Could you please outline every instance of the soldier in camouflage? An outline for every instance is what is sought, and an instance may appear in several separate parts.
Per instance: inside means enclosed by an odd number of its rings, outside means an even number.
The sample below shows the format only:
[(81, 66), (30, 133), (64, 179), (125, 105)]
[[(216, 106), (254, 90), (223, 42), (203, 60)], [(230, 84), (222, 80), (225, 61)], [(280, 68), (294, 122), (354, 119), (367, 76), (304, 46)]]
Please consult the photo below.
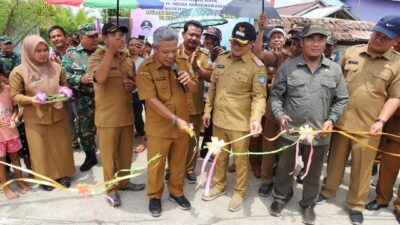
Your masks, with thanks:
[(78, 126), (78, 134), (82, 148), (86, 155), (85, 162), (79, 167), (82, 172), (90, 170), (93, 166), (97, 164), (96, 151), (96, 145), (95, 141), (96, 129), (94, 123), (94, 111), (95, 107), (93, 85), (93, 77), (87, 69), (87, 65), (89, 57), (98, 47), (98, 32), (93, 24), (81, 24), (78, 28), (81, 43), (76, 47), (69, 48), (63, 58), (61, 64), (67, 76), (67, 80), (69, 84), (75, 91), (75, 104), (77, 112)]
[(0, 63), (0, 77), (1, 75), (0, 81), (4, 81), (4, 82), (8, 83), (8, 79), (9, 75), (13, 68), (21, 63), (21, 59), (19, 55), (13, 51), (14, 47), (11, 39), (7, 36), (2, 36), (1, 38), (1, 42)]

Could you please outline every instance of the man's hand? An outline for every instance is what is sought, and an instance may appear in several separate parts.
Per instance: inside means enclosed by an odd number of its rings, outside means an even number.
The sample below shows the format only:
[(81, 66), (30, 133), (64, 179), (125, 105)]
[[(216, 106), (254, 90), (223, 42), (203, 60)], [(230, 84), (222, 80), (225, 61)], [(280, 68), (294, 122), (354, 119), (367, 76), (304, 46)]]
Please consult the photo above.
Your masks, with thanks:
[(109, 47), (107, 47), (107, 50), (110, 51), (114, 54), (124, 48), (124, 46), (121, 41), (116, 40), (112, 40), (114, 41), (111, 41)]
[(93, 83), (93, 76), (90, 74), (87, 74), (83, 75), (80, 79), (81, 83), (86, 84)]
[(196, 49), (192, 54), (192, 56), (190, 60), (190, 63), (194, 71), (195, 69), (195, 72), (198, 68), (199, 67), (197, 63), (198, 53), (199, 55), (200, 48), (196, 48)]
[(0, 127), (3, 127), (1, 128), (5, 127), (10, 128), (10, 122), (3, 119), (0, 119)]
[(178, 78), (179, 82), (183, 84), (184, 85), (185, 85), (191, 81), (190, 74), (188, 72), (184, 71), (180, 71), (179, 73), (179, 77)]
[(127, 92), (132, 92), (136, 87), (136, 82), (130, 79), (124, 79), (123, 82), (125, 88)]
[(259, 135), (262, 131), (262, 127), (259, 121), (251, 121), (250, 124), (250, 132), (253, 133), (253, 137), (258, 137)]
[(209, 113), (204, 113), (203, 118), (202, 116), (203, 125), (207, 128), (209, 127), (211, 122), (210, 123), (211, 119), (211, 114)]
[[(328, 120), (324, 122), (322, 126), (322, 130), (325, 131), (329, 131), (333, 129), (333, 122), (330, 120)], [(322, 133), (324, 132), (320, 133), (319, 132), (319, 136), (323, 137), (327, 135), (327, 133)]]
[(188, 123), (185, 121), (179, 118), (178, 117), (176, 124), (181, 131), (184, 131), (186, 126), (187, 127), (188, 127)]
[(211, 60), (214, 61), (218, 56), (219, 55), (223, 53), (224, 51), (224, 49), (220, 46), (214, 46), (211, 50)]
[(266, 25), (267, 17), (264, 11), (260, 16), (258, 22), (258, 26), (260, 31), (265, 29)]
[(375, 122), (371, 127), (369, 133), (369, 135), (374, 136), (378, 136), (382, 133), (383, 127), (383, 123), (378, 121), (379, 122)]
[(289, 127), (288, 121), (291, 122), (292, 120), (289, 116), (285, 115), (283, 115), (280, 120), (280, 126), (285, 130), (286, 130), (287, 133), (291, 133), (292, 129), (293, 128)]

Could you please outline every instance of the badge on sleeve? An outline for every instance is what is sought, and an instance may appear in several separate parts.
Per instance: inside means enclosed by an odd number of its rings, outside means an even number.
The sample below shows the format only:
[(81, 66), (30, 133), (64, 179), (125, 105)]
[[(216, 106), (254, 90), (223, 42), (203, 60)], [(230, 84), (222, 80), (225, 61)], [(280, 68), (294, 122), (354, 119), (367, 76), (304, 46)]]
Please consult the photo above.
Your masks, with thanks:
[(266, 78), (264, 74), (259, 74), (258, 81), (260, 84), (264, 85), (266, 82)]

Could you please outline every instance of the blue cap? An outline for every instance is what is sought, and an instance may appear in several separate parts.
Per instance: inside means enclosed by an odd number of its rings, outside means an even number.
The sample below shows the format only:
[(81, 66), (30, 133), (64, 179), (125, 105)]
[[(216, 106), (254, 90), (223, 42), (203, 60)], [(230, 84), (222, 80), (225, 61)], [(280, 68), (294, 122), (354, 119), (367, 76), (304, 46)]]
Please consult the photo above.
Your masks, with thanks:
[(379, 20), (379, 21), (376, 25), (373, 31), (376, 32), (380, 32), (384, 34), (391, 39), (393, 39), (400, 35), (400, 16), (394, 15), (387, 15)]

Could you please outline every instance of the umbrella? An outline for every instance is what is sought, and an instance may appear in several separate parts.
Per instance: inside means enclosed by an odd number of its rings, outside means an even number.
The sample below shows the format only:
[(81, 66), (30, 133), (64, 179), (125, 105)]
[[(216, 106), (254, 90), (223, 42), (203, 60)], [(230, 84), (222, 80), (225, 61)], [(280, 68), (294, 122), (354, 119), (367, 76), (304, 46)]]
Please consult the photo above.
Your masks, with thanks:
[(262, 11), (262, 5), (264, 5), (264, 10), (269, 20), (270, 19), (280, 19), (279, 13), (277, 11), (268, 1), (262, 0), (232, 0), (232, 1), (221, 9), (221, 14), (226, 14), (235, 16), (240, 17), (245, 17), (258, 18)]
[(80, 6), (83, 1), (84, 0), (46, 0), (47, 3), (52, 4), (68, 5), (73, 6)]
[(221, 16), (218, 11), (207, 8), (199, 7), (198, 7), (196, 8), (191, 8), (182, 10), (171, 22), (168, 26), (169, 26), (173, 28), (183, 28), (184, 25), (186, 21), (191, 20), (195, 20), (200, 22), (204, 27), (221, 25), (229, 22)]

